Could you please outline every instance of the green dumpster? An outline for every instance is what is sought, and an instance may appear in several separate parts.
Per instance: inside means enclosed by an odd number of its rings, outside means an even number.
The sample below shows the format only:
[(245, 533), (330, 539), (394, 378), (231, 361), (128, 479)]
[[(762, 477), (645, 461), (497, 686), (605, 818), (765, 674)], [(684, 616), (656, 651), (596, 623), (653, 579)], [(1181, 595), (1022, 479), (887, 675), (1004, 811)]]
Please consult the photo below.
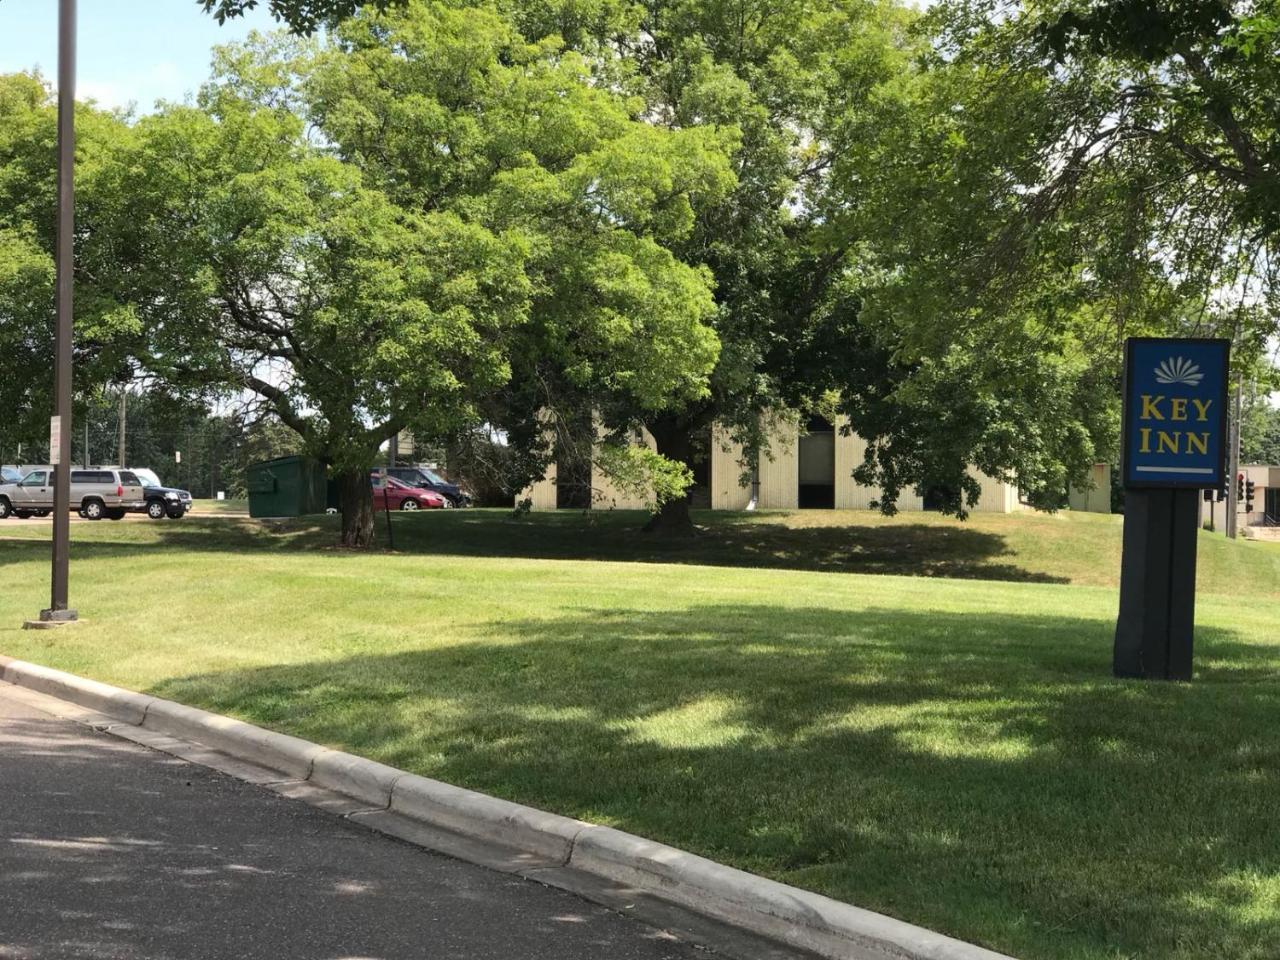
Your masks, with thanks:
[(250, 465), (247, 471), (247, 483), (250, 517), (292, 517), (326, 512), (328, 500), (328, 484), (326, 467), (315, 459), (299, 456), (289, 456)]

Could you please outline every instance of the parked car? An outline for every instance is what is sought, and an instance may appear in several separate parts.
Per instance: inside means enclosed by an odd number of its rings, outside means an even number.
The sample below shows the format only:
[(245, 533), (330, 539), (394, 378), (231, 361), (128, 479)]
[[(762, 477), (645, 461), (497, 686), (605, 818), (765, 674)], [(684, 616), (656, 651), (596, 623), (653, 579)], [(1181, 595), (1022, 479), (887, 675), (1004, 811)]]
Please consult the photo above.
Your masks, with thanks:
[(178, 519), (190, 512), (193, 506), (193, 498), (189, 491), (164, 486), (155, 472), (146, 468), (133, 468), (132, 472), (137, 476), (143, 485), (145, 502), (142, 509), (153, 521), (165, 518)]
[(449, 503), (444, 496), (433, 491), (405, 483), (394, 478), (384, 478), (381, 473), (375, 473), (371, 478), (374, 505), (376, 509), (416, 510), (421, 509), (442, 509)]
[(394, 478), (415, 487), (432, 491), (442, 495), (446, 500), (446, 507), (462, 507), (471, 506), (472, 496), (459, 486), (447, 481), (429, 468), (418, 466), (409, 467), (390, 467), (382, 471)]
[[(145, 504), (141, 481), (132, 471), (113, 469), (74, 469), (70, 471), (71, 484), (70, 495), (71, 508), (88, 520), (107, 518), (120, 521), (129, 510), (142, 510)], [(0, 519), (13, 515), (19, 517), (48, 514), (54, 507), (54, 469), (43, 467), (30, 472), (18, 482), (0, 485)]]

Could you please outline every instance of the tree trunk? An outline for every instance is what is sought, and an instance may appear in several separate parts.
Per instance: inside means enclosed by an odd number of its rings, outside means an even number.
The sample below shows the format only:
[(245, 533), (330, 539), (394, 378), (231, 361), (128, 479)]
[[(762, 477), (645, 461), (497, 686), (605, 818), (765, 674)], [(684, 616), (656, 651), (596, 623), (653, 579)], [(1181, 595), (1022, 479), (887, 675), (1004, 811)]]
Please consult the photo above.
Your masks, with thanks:
[[(658, 452), (669, 459), (683, 464), (692, 469), (692, 446), (690, 425), (682, 418), (658, 418), (648, 425)], [(675, 537), (693, 537), (697, 532), (692, 520), (690, 510), (691, 490), (680, 497), (666, 501), (644, 526), (645, 532)]]
[(367, 549), (373, 546), (375, 539), (375, 518), (369, 472), (366, 468), (336, 473), (335, 479), (337, 484), (342, 521), (341, 545), (352, 549)]
[(696, 535), (697, 531), (692, 521), (690, 510), (690, 500), (687, 494), (678, 498), (664, 502), (658, 512), (652, 515), (643, 528), (645, 532), (675, 537), (691, 537)]

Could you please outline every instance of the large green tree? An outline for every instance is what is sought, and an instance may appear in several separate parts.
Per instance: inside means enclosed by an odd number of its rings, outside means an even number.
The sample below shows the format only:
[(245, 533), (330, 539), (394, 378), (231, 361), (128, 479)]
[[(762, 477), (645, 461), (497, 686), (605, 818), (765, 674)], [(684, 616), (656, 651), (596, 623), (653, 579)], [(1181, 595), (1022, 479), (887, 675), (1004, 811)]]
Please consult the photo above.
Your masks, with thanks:
[[(0, 410), (0, 450), (13, 457), (20, 443), (28, 449), (46, 449), (53, 390), (54, 298), (54, 252), (56, 225), (56, 109), (49, 87), (38, 75), (0, 75)], [(77, 109), (78, 142), (74, 385), (77, 407), (81, 410), (103, 387), (126, 372), (127, 344), (139, 325), (128, 304), (112, 294), (110, 257), (104, 257), (115, 199), (101, 174), (130, 140), (130, 130), (120, 116), (82, 104)]]
[(176, 107), (138, 123), (136, 150), (118, 165), (116, 186), (121, 197), (119, 284), (144, 324), (135, 349), (142, 371), (179, 391), (223, 394), (238, 390), (301, 436), (308, 451), (331, 465), (340, 487), (344, 545), (365, 547), (374, 539), (368, 471), (385, 439), (411, 423), (438, 426), (467, 418), (474, 393), (494, 388), (506, 376), (503, 331), (522, 322), (527, 283), (521, 268), (524, 252), (517, 238), (498, 236), (447, 215), (412, 216), (361, 184), (358, 172), (307, 143), (301, 117), (242, 101), (225, 88), (206, 93), (205, 109)]
[(300, 434), (308, 450), (333, 466), (341, 487), (344, 544), (366, 546), (374, 537), (367, 472), (381, 443), (403, 427), (420, 436), (446, 436), (501, 411), (520, 411), (534, 445), (533, 411), (556, 403), (559, 386), (624, 394), (645, 408), (701, 394), (717, 353), (716, 334), (704, 323), (714, 309), (708, 275), (679, 261), (660, 241), (689, 221), (694, 194), (721, 191), (732, 181), (724, 145), (713, 131), (674, 135), (642, 122), (635, 102), (595, 86), (581, 61), (547, 45), (529, 45), (496, 14), (417, 4), (393, 15), (357, 17), (321, 47), (265, 37), (225, 51), (197, 107), (172, 107), (137, 124), (135, 150), (115, 166), (120, 295), (128, 298), (145, 331), (135, 344), (140, 369), (178, 391), (241, 392)]
[[(529, 238), (530, 322), (517, 333), (511, 352), (512, 377), (484, 408), (486, 419), (506, 429), (517, 447), (542, 448), (547, 424), (557, 427), (560, 444), (592, 449), (592, 410), (621, 408), (642, 418), (707, 397), (706, 376), (717, 357), (712, 279), (696, 257), (679, 256), (697, 229), (699, 213), (728, 196), (736, 181), (728, 157), (737, 145), (739, 130), (708, 122), (672, 128), (649, 122), (647, 101), (599, 79), (590, 60), (554, 39), (527, 40), (498, 11), (415, 2), (382, 15), (365, 13), (341, 25), (300, 86), (309, 114), (346, 160), (361, 167), (368, 181), (407, 208), (420, 211), (449, 210), (493, 229)], [(542, 469), (534, 457), (529, 473)]]
[[(932, 41), (881, 136), (840, 157), (832, 172), (844, 194), (845, 219), (867, 243), (831, 309), (845, 314), (851, 352), (833, 366), (854, 426), (870, 443), (860, 478), (883, 485), (888, 509), (904, 487), (940, 491), (948, 508), (962, 512), (978, 491), (969, 466), (1017, 482), (1034, 501), (1052, 507), (1092, 460), (1114, 456), (1121, 349), (1125, 335), (1227, 335), (1236, 339), (1241, 368), (1249, 367), (1275, 328), (1274, 166), (1249, 160), (1275, 149), (1274, 34), (1258, 28), (1259, 4), (1220, 14), (1213, 29), (1198, 30), (1181, 20), (1173, 7), (1155, 7), (1150, 18), (1138, 10), (1082, 6), (954, 3), (934, 7), (924, 24)], [(1127, 46), (1097, 25), (1128, 23), (1129, 15), (1160, 28)]]
[[(588, 58), (598, 82), (642, 97), (651, 123), (674, 131), (713, 126), (736, 136), (734, 189), (697, 207), (692, 228), (671, 246), (685, 262), (705, 264), (715, 277), (717, 310), (713, 321), (723, 347), (707, 394), (657, 410), (639, 410), (614, 397), (592, 397), (591, 402), (619, 438), (639, 425), (648, 428), (664, 456), (688, 466), (708, 454), (715, 423), (747, 447), (747, 458), (767, 451), (766, 411), (816, 405), (825, 387), (810, 363), (832, 328), (821, 308), (830, 286), (840, 276), (846, 253), (858, 241), (847, 233), (832, 243), (831, 165), (855, 141), (874, 136), (888, 83), (908, 65), (910, 12), (904, 7), (837, 0), (760, 4), (745, 0), (662, 0), (641, 4), (600, 0), (590, 3), (544, 0), (532, 3), (502, 3), (527, 37), (565, 43)], [(652, 524), (663, 530), (690, 531), (688, 499), (672, 498)]]

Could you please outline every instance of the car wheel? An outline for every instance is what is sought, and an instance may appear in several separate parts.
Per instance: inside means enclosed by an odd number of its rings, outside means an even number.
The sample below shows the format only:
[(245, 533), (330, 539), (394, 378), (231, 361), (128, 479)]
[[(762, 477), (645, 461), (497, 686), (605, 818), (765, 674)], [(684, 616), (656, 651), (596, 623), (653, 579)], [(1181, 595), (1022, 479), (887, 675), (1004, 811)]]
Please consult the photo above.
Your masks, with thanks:
[(442, 507), (447, 509), (455, 507), (455, 503), (447, 497), (442, 497)]
[(107, 518), (113, 521), (119, 521), (124, 519), (126, 514), (126, 510), (114, 509), (105, 513)]
[(157, 500), (151, 500), (147, 502), (147, 514), (150, 519), (155, 520), (160, 520), (164, 518), (166, 514), (166, 507), (163, 501)]
[(93, 500), (83, 504), (81, 512), (85, 519), (96, 521), (102, 519), (105, 514), (105, 506), (99, 501)]
[(31, 511), (16, 509), (13, 512), (13, 516), (18, 519), (29, 519), (32, 515)]
[(35, 510), (35, 515), (42, 518), (49, 516), (51, 511), (45, 509)]
[(419, 509), (419, 505), (417, 501), (412, 499), (406, 499), (401, 504), (400, 509), (403, 511), (415, 511)]
[(10, 504), (8, 500), (4, 498), (0, 498), (0, 520), (9, 518), (13, 512)]

